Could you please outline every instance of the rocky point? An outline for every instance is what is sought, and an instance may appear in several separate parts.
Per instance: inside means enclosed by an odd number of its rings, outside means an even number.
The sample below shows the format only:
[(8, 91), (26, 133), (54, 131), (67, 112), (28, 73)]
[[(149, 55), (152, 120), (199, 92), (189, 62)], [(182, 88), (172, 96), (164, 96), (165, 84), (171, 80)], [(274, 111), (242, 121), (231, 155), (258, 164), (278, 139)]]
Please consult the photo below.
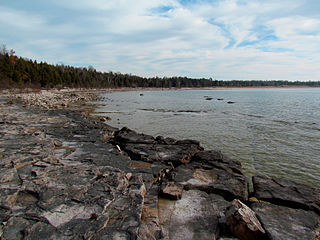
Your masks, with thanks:
[(288, 180), (269, 178), (262, 176), (253, 176), (253, 192), (249, 192), (248, 180), (241, 170), (241, 163), (230, 159), (215, 150), (205, 151), (196, 140), (178, 140), (160, 136), (156, 137), (138, 133), (128, 128), (118, 129), (110, 126), (104, 121), (89, 115), (90, 107), (85, 103), (96, 98), (95, 94), (85, 91), (42, 91), (35, 93), (9, 94), (2, 93), (0, 100), (0, 239), (169, 239), (273, 239), (303, 239), (318, 240), (320, 227), (320, 190)]

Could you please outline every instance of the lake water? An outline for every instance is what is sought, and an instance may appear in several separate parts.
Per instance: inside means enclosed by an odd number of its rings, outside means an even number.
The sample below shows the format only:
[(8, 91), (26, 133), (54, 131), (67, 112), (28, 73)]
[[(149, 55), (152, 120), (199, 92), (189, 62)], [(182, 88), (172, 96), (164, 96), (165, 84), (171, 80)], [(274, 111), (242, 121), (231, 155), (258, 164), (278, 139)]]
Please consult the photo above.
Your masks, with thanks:
[[(320, 89), (232, 89), (228, 90), (192, 90), (162, 91), (142, 91), (115, 92), (101, 95), (106, 98), (99, 103), (96, 110), (98, 114), (111, 117), (110, 125), (120, 128), (126, 126), (137, 131), (156, 136), (160, 135), (180, 139), (192, 139), (199, 140), (206, 150), (220, 150), (232, 159), (239, 160), (242, 164), (245, 172), (249, 177), (256, 174), (270, 176), (283, 177), (306, 183), (316, 187), (320, 187)], [(213, 100), (206, 100), (209, 96)]]

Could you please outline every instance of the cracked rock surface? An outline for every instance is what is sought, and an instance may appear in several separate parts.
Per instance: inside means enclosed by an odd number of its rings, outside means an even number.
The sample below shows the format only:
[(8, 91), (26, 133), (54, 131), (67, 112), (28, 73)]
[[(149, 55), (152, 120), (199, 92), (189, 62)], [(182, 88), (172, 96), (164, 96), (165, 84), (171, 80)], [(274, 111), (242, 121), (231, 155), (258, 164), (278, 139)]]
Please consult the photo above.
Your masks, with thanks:
[[(156, 137), (137, 133), (129, 128), (117, 129), (110, 126), (100, 119), (88, 116), (88, 107), (83, 103), (93, 97), (87, 93), (62, 93), (47, 92), (35, 94), (0, 95), (0, 239), (164, 239), (168, 240), (203, 239), (236, 239), (231, 230), (239, 228), (246, 229), (243, 222), (232, 221), (232, 226), (226, 216), (234, 199), (239, 199), (244, 203), (242, 207), (250, 212), (254, 209), (264, 234), (258, 236), (264, 239), (284, 239), (288, 236), (305, 236), (305, 239), (317, 240), (319, 235), (319, 195), (306, 195), (309, 191), (307, 187), (288, 181), (284, 182), (272, 180), (264, 177), (254, 177), (254, 193), (249, 193), (247, 180), (241, 169), (241, 163), (227, 158), (218, 151), (204, 151), (199, 142), (192, 140), (177, 140), (160, 136)], [(255, 234), (250, 237), (245, 231), (238, 239), (258, 239)], [(318, 193), (318, 189), (312, 189), (313, 193)]]

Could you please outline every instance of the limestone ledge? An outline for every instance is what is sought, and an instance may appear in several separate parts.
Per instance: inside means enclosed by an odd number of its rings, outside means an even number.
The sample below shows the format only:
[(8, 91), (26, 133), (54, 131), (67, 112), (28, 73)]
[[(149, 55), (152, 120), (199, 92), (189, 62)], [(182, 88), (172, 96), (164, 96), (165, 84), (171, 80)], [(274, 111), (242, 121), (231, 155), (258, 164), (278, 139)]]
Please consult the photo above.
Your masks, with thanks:
[(320, 239), (320, 190), (285, 179), (273, 179), (262, 176), (253, 176), (253, 192), (249, 192), (248, 181), (242, 171), (240, 162), (228, 158), (216, 150), (205, 151), (196, 140), (179, 140), (136, 133), (128, 128), (116, 129), (97, 119), (88, 117), (86, 102), (96, 98), (95, 92), (81, 91), (42, 91), (37, 93), (1, 94), (0, 102), (0, 239), (222, 239)]

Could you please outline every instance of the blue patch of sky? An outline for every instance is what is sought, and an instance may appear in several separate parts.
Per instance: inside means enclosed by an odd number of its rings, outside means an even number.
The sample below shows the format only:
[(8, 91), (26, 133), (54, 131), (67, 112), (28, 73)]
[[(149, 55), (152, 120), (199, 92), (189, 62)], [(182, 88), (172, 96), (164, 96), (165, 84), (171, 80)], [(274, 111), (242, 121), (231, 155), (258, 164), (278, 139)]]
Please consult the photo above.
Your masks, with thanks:
[(250, 30), (255, 34), (255, 35), (257, 38), (257, 40), (251, 41), (245, 40), (238, 44), (237, 47), (251, 46), (254, 45), (261, 44), (262, 42), (271, 41), (278, 41), (279, 39), (275, 34), (275, 33), (272, 29), (266, 28), (268, 27), (261, 25), (259, 25)]
[(225, 24), (220, 22), (216, 22), (214, 18), (210, 18), (212, 19), (209, 19), (208, 23), (209, 23), (215, 26), (219, 27), (225, 37), (229, 39), (228, 45), (224, 48), (227, 49), (231, 48), (235, 45), (236, 41), (233, 37), (229, 30), (228, 31), (228, 27)]
[(91, 64), (85, 63), (72, 63), (64, 61), (59, 61), (55, 64), (59, 65), (70, 66), (81, 68), (87, 68), (92, 67), (96, 68)]
[(251, 31), (255, 32), (258, 38), (258, 39), (265, 40), (278, 40), (277, 36), (275, 34), (274, 30), (267, 27), (263, 25), (258, 25), (251, 29)]
[(194, 4), (199, 2), (199, 0), (178, 0), (179, 3), (183, 5), (187, 5)]
[(279, 48), (264, 46), (260, 47), (258, 47), (256, 48), (264, 52), (274, 52), (278, 53), (285, 52), (294, 52), (294, 49), (286, 48)]
[(178, 0), (179, 3), (184, 6), (199, 4), (205, 3), (209, 3), (213, 4), (222, 1), (220, 0)]
[(158, 7), (152, 8), (151, 11), (153, 13), (157, 13), (161, 14), (166, 13), (175, 8), (172, 6), (160, 6)]

